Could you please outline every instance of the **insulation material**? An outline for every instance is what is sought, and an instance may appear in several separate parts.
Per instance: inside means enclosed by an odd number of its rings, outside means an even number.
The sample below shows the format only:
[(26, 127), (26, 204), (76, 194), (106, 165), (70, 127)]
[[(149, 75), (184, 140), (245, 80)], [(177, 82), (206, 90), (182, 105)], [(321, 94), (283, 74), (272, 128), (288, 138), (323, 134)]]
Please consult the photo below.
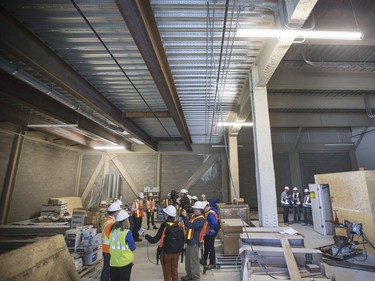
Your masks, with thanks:
[(62, 281), (71, 280), (69, 281), (80, 280), (65, 243), (64, 237), (61, 235), (57, 235), (52, 237), (0, 255), (0, 263), (2, 268), (0, 276), (0, 281), (10, 280), (15, 281), (21, 281), (25, 280), (32, 281), (47, 280)]
[(67, 211), (71, 214), (73, 213), (73, 209), (78, 208), (83, 208), (82, 204), (81, 199), (80, 197), (57, 197), (55, 198), (50, 198), (48, 201), (49, 204), (57, 204), (60, 202), (66, 203), (67, 205)]
[[(320, 184), (329, 184), (332, 200), (332, 207), (334, 211), (336, 211), (339, 221), (342, 222), (347, 219), (349, 222), (362, 223), (364, 232), (372, 243), (375, 243), (375, 171), (355, 171), (351, 172), (315, 175), (315, 183)], [(341, 229), (337, 228), (335, 233), (338, 235), (346, 235)], [(365, 248), (375, 254), (375, 251), (369, 246)]]

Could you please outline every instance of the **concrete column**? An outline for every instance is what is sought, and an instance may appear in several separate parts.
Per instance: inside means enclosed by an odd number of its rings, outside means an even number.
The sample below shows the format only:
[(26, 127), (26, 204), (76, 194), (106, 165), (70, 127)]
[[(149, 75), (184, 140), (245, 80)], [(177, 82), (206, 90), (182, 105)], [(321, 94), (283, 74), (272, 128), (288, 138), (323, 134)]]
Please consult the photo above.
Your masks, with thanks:
[(299, 188), (300, 192), (306, 187), (302, 187), (302, 179), (300, 165), (299, 157), (299, 153), (297, 152), (290, 152), (289, 155), (289, 159), (291, 171), (291, 178), (293, 187), (295, 186)]
[[(274, 227), (278, 226), (277, 206), (275, 179), (272, 148), (271, 135), (266, 87), (253, 87), (251, 81), (257, 79), (257, 77), (253, 77), (250, 80), (250, 92), (252, 112), (252, 117), (254, 125), (253, 129), (256, 175), (257, 194), (259, 218), (259, 225), (263, 227)], [(251, 73), (252, 77), (254, 72)]]
[(239, 198), (240, 197), (239, 188), (239, 179), (238, 158), (238, 150), (237, 139), (237, 135), (233, 135), (229, 134), (228, 135), (229, 152), (230, 166), (230, 172), (231, 176), (230, 183), (230, 201), (232, 202), (235, 197)]

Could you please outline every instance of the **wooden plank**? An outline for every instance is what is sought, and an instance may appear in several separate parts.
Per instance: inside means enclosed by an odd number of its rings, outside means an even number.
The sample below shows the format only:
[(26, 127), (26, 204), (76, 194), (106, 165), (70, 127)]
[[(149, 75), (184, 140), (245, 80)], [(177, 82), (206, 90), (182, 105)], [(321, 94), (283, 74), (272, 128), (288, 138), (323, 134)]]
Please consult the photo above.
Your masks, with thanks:
[(291, 247), (287, 238), (282, 237), (280, 239), (284, 253), (288, 269), (291, 280), (292, 281), (301, 281), (302, 279), (300, 274), (299, 269), (295, 260)]
[(100, 172), (103, 167), (104, 163), (105, 160), (103, 154), (102, 157), (97, 166), (86, 187), (81, 197), (81, 201), (84, 203), (89, 193), (93, 187), (94, 184)]
[(121, 174), (127, 182), (129, 185), (129, 186), (135, 195), (136, 197), (138, 194), (139, 190), (135, 182), (131, 177), (129, 173), (127, 172), (125, 168), (117, 157), (112, 159), (113, 162), (116, 166)]

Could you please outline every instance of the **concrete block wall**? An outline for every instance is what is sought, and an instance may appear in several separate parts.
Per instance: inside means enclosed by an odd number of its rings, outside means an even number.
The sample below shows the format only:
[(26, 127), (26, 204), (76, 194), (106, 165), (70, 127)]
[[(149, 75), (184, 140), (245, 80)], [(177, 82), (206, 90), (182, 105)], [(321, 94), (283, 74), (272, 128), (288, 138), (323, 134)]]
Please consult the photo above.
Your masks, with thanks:
[(25, 139), (21, 156), (15, 184), (13, 197), (10, 211), (9, 222), (21, 221), (38, 215), (41, 209), (41, 205), (47, 203), (48, 199), (52, 197), (56, 197), (73, 196), (75, 187), (77, 171), (78, 157), (78, 153), (73, 151), (52, 145), (27, 139)]
[(0, 133), (0, 196), (1, 196), (3, 188), (3, 184), (5, 179), (5, 177), (7, 170), (9, 159), (11, 152), (13, 140), (13, 135), (4, 133)]

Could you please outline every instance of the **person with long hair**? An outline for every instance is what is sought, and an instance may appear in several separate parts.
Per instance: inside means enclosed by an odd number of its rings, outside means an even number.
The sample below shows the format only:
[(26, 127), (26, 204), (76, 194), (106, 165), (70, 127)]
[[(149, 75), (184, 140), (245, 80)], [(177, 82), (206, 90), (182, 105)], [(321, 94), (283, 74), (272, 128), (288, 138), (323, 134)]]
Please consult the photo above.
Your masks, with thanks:
[(129, 214), (125, 210), (121, 210), (116, 217), (116, 223), (112, 225), (109, 239), (110, 243), (110, 273), (111, 281), (128, 281), (130, 280), (132, 265), (133, 267), (134, 256), (133, 252), (136, 248), (132, 233), (129, 229), (130, 226), (128, 218), (129, 218)]

